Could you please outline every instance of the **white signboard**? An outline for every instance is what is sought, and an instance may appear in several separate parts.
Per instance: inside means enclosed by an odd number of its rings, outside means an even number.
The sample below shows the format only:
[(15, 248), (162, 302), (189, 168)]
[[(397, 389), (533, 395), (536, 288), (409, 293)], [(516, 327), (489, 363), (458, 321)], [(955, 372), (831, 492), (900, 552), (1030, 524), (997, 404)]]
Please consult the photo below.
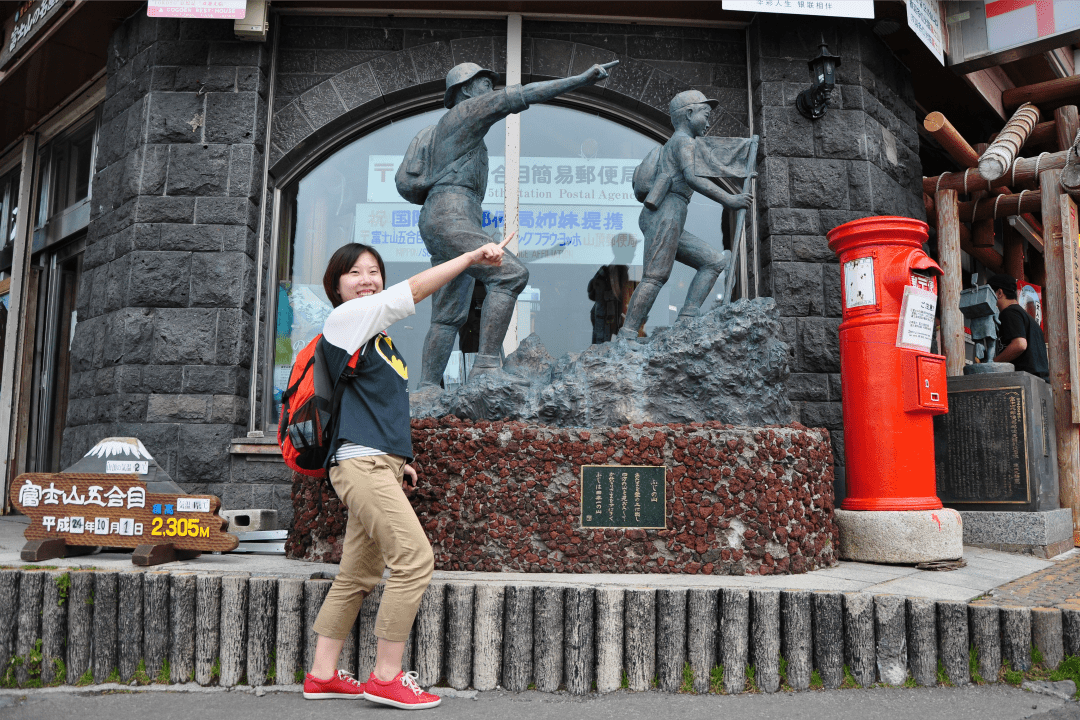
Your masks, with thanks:
[(821, 16), (863, 18), (870, 19), (874, 18), (873, 0), (722, 0), (722, 8), (726, 10)]
[(943, 20), (940, 3), (936, 0), (906, 0), (907, 6), (907, 21), (909, 26), (918, 37), (931, 51), (944, 66), (944, 41)]
[(148, 474), (148, 461), (130, 461), (108, 460), (106, 464), (106, 474)]
[[(519, 174), (520, 204), (638, 205), (632, 190), (632, 175), (640, 161), (632, 159), (540, 158), (522, 157)], [(403, 203), (394, 183), (394, 174), (404, 158), (399, 155), (371, 155), (368, 160), (368, 203)], [(502, 203), (505, 183), (505, 165), (503, 157), (490, 157), (487, 190), (483, 203)]]
[(189, 18), (212, 19), (244, 19), (246, 15), (246, 0), (149, 0), (147, 10), (147, 17)]
[[(519, 209), (518, 251), (514, 253), (526, 263), (584, 264), (596, 266), (610, 264), (641, 265), (643, 256), (643, 241), (637, 225), (642, 206), (596, 205), (530, 205)], [(353, 241), (374, 246), (387, 262), (430, 262), (431, 257), (424, 244), (418, 228), (420, 207), (401, 202), (395, 203), (364, 203), (356, 204)], [(482, 229), (494, 237), (505, 225), (503, 206), (499, 203), (483, 205)]]
[(177, 498), (176, 503), (176, 510), (179, 512), (210, 512), (210, 500), (207, 498)]
[(845, 307), (851, 309), (859, 307), (876, 305), (876, 292), (873, 257), (862, 257), (844, 263)]
[(900, 322), (897, 333), (896, 346), (926, 351), (930, 350), (934, 332), (937, 297), (936, 293), (909, 285), (905, 287), (901, 310)]

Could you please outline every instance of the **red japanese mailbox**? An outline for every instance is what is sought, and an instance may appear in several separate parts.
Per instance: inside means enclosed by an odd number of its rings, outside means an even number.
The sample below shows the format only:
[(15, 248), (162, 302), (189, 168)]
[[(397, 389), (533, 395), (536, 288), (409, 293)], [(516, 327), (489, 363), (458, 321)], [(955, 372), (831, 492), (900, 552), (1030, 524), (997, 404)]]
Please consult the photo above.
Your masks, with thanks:
[(843, 316), (839, 331), (845, 443), (847, 495), (841, 506), (844, 510), (896, 511), (933, 510), (943, 507), (936, 493), (932, 416), (948, 412), (945, 357), (930, 353), (937, 299), (937, 278), (943, 271), (921, 248), (928, 237), (926, 223), (903, 217), (875, 217), (848, 222), (828, 232), (829, 247), (840, 256)]

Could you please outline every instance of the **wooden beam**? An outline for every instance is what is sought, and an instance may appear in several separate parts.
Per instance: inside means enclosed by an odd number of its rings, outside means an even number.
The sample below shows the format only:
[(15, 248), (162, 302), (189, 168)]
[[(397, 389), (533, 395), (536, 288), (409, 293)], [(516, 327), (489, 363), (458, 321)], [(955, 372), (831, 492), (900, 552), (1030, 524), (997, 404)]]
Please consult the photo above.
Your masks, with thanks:
[(1023, 238), (1017, 230), (1009, 223), (1003, 223), (1003, 232), (1004, 256), (1003, 260), (1004, 272), (1020, 281), (1026, 281), (1024, 267), (1024, 243)]
[[(1002, 256), (992, 247), (978, 247), (974, 245), (961, 232), (960, 239), (960, 249), (964, 252), (971, 256), (994, 273), (998, 273), (1003, 272), (1004, 265)], [(961, 228), (965, 227), (962, 223)]]
[[(1072, 423), (1072, 410), (1070, 364), (1073, 360), (1070, 353), (1067, 313), (1076, 312), (1071, 306), (1073, 298), (1066, 295), (1065, 261), (1060, 210), (1060, 170), (1048, 170), (1041, 173), (1042, 216), (1046, 246), (1044, 257), (1046, 269), (1044, 292), (1050, 376), (1054, 402), (1060, 503), (1064, 507), (1071, 507), (1066, 501), (1066, 490), (1075, 486), (1080, 466), (1080, 437), (1077, 426)], [(1077, 518), (1074, 512), (1073, 525), (1075, 533), (1077, 526)]]
[(1001, 177), (1011, 168), (1022, 146), (1040, 118), (1039, 108), (1030, 104), (1025, 104), (1016, 111), (994, 141), (980, 157), (978, 164), (980, 174), (987, 180), (992, 181)]
[(1059, 108), (1054, 111), (1055, 119), (1055, 133), (1058, 149), (1064, 151), (1069, 149), (1076, 138), (1078, 130), (1080, 130), (1080, 119), (1076, 105), (1070, 105)]
[(943, 349), (947, 359), (946, 366), (948, 376), (962, 376), (965, 360), (964, 326), (959, 304), (962, 284), (961, 277), (962, 272), (960, 240), (960, 227), (956, 190), (946, 189), (937, 193), (935, 200), (937, 211), (937, 229), (938, 259), (943, 271), (941, 282), (941, 328)]
[(995, 236), (994, 223), (993, 219), (987, 219), (972, 222), (972, 245), (981, 248), (994, 248)]
[(978, 154), (941, 112), (931, 112), (924, 120), (924, 127), (942, 146), (951, 157), (964, 167), (976, 167), (978, 163)]
[(1029, 145), (1039, 145), (1051, 142), (1056, 138), (1056, 123), (1052, 121), (1039, 122), (1028, 136), (1025, 143), (1025, 147)]
[(1013, 169), (994, 181), (987, 181), (976, 171), (970, 168), (964, 171), (923, 178), (923, 191), (933, 196), (939, 189), (951, 189), (966, 193), (978, 190), (990, 190), (996, 187), (1016, 185), (1036, 178), (1035, 168), (1037, 164), (1040, 171), (1063, 168), (1066, 160), (1066, 152), (1061, 151), (1053, 153), (1044, 153), (1032, 158), (1020, 158), (1015, 161)]
[(1026, 212), (1035, 212), (1041, 209), (1041, 194), (1037, 191), (1025, 191), (1018, 194), (989, 196), (975, 201), (959, 203), (959, 216), (962, 221), (974, 223), (983, 220), (989, 220), (1016, 215)]
[(1080, 100), (1080, 74), (1069, 77), (1051, 80), (1021, 87), (1003, 90), (1001, 97), (1004, 110), (1010, 110), (1020, 106), (1025, 103), (1051, 103), (1063, 100), (1074, 99)]

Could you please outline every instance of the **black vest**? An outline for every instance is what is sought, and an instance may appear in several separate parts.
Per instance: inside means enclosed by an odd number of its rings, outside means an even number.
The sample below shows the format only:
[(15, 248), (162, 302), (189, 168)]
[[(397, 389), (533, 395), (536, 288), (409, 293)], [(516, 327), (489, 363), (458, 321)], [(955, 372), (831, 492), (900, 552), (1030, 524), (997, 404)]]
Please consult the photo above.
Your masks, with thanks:
[(351, 442), (405, 458), (407, 462), (413, 459), (411, 437), (407, 366), (388, 335), (380, 333), (367, 342), (356, 365), (356, 377), (343, 378), (350, 356), (345, 350), (330, 343), (324, 343), (325, 355), (331, 376), (347, 384), (343, 392), (329, 462), (333, 463), (333, 458), (342, 442)]

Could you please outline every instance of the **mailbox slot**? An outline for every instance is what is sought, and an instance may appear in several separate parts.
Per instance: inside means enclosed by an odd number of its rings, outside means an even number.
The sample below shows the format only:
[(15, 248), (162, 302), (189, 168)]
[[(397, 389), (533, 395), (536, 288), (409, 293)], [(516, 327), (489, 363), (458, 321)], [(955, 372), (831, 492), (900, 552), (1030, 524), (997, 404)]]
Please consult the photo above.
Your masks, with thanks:
[(944, 356), (909, 352), (904, 352), (902, 362), (904, 394), (904, 411), (909, 412), (928, 412), (932, 414), (942, 414), (948, 412), (946, 364)]

